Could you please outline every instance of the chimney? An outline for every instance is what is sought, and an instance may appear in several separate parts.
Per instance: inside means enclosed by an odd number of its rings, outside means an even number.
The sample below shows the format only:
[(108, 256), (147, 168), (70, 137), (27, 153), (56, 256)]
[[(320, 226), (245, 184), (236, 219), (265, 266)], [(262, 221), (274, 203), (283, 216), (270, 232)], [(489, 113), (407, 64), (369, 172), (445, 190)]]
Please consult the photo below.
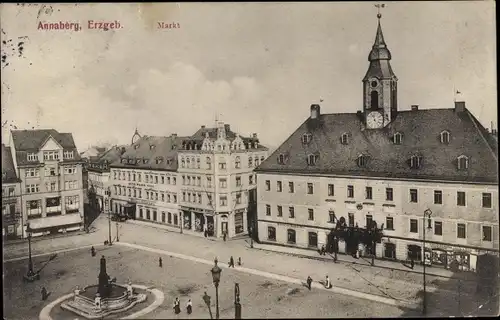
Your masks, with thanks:
[(465, 102), (463, 101), (455, 101), (455, 112), (459, 113), (460, 112), (464, 112), (465, 110)]
[(320, 105), (318, 104), (312, 104), (310, 108), (310, 113), (311, 111), (310, 117), (311, 119), (315, 119), (319, 118), (320, 114)]
[(205, 125), (202, 125), (201, 128), (203, 131), (205, 129)]
[(230, 124), (225, 124), (224, 127), (226, 131), (230, 131)]
[(419, 105), (411, 105), (411, 111), (418, 111)]
[(252, 136), (252, 138), (257, 139), (257, 133), (253, 133)]

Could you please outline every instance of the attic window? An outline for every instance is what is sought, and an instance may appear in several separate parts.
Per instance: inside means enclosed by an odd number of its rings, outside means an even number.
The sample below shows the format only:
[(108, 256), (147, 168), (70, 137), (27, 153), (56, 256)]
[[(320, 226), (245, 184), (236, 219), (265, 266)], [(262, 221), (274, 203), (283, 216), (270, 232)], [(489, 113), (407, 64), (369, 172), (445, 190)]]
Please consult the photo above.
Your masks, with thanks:
[(310, 154), (309, 156), (308, 154), (307, 160), (307, 164), (310, 166), (315, 166), (319, 159), (319, 154)]
[(446, 129), (445, 131), (442, 131), (440, 135), (440, 139), (442, 144), (448, 144), (450, 141), (450, 131), (449, 133)]
[(125, 164), (127, 163), (127, 159), (124, 158), (120, 161)]
[(37, 158), (37, 154), (35, 153), (28, 153), (27, 156), (27, 161), (35, 161), (39, 160)]
[(357, 159), (357, 163), (358, 167), (363, 168), (365, 168), (367, 166), (369, 158), (369, 156), (365, 155), (359, 155)]
[(157, 158), (159, 159), (156, 159), (156, 164), (158, 164), (162, 163), (162, 159), (161, 158)]
[[(281, 164), (285, 164), (288, 160), (288, 155), (284, 154), (280, 154), (278, 157), (278, 163)], [(263, 157), (261, 160), (264, 161)]]
[(422, 165), (422, 157), (418, 155), (413, 155), (410, 159), (410, 167), (413, 169), (419, 169)]
[(155, 145), (151, 145), (150, 148), (150, 150), (154, 150), (155, 149)]
[(148, 159), (144, 159), (143, 162), (145, 164), (149, 163), (148, 162)]
[(348, 144), (348, 135), (347, 133), (343, 133), (341, 136), (341, 144), (346, 145)]
[(393, 139), (393, 143), (397, 145), (398, 145), (402, 144), (403, 138), (403, 134), (402, 134), (398, 132), (394, 134)]
[(469, 160), (467, 156), (463, 155), (462, 155), (457, 158), (458, 171), (459, 170), (467, 170), (468, 168)]
[(130, 164), (134, 164), (135, 161), (133, 159), (129, 159), (128, 162)]
[(308, 133), (304, 133), (306, 134), (303, 134), (302, 139), (302, 143), (305, 144), (309, 144), (312, 139), (312, 134)]
[(138, 144), (134, 146), (134, 149), (138, 149), (139, 148), (139, 144)]

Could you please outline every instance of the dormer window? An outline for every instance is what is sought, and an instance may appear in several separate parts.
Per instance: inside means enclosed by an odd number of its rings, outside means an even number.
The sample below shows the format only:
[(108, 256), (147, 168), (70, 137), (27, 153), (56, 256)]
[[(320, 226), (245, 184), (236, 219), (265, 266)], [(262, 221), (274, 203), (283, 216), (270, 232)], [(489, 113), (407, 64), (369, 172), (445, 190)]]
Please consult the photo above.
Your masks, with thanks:
[[(288, 154), (280, 154), (278, 157), (278, 163), (281, 164), (286, 164), (288, 161)], [(261, 157), (262, 162), (264, 161), (264, 157)]]
[(446, 130), (444, 131), (442, 131), (440, 135), (440, 139), (442, 144), (449, 144), (450, 140), (450, 132)]
[(319, 159), (319, 154), (311, 154), (307, 156), (307, 163), (309, 166), (313, 166), (316, 165)]
[(403, 144), (402, 143), (403, 139), (403, 134), (398, 132), (394, 134), (393, 139), (393, 143), (397, 145)]
[(144, 159), (143, 162), (145, 164), (149, 163), (148, 162), (148, 159)]
[(410, 159), (410, 167), (413, 169), (419, 169), (422, 165), (422, 157), (418, 155), (412, 155)]
[(129, 159), (128, 162), (130, 164), (134, 164), (135, 161), (133, 159)]
[(157, 158), (156, 160), (156, 164), (158, 164), (162, 163), (162, 159), (161, 158)]
[(302, 143), (305, 144), (309, 144), (312, 139), (312, 134), (308, 133), (304, 133), (306, 134), (303, 134), (302, 139)]
[(150, 145), (150, 150), (154, 150), (155, 149), (155, 145)]
[(341, 144), (346, 145), (348, 144), (348, 135), (347, 133), (343, 133), (341, 136)]
[(127, 159), (124, 158), (120, 161), (125, 164), (127, 163)]
[(73, 159), (73, 151), (64, 151), (63, 155), (64, 159)]
[(237, 156), (235, 160), (235, 168), (240, 168), (241, 166), (241, 160), (239, 156)]
[(367, 166), (369, 158), (369, 156), (361, 154), (362, 155), (359, 155), (356, 161), (359, 168), (365, 168)]
[(138, 144), (134, 146), (134, 149), (138, 149), (139, 148), (139, 144)]
[(28, 153), (27, 156), (27, 161), (37, 161), (38, 159), (37, 154), (35, 153)]
[(462, 155), (457, 158), (458, 170), (466, 170), (468, 169), (469, 161), (468, 157), (464, 155)]

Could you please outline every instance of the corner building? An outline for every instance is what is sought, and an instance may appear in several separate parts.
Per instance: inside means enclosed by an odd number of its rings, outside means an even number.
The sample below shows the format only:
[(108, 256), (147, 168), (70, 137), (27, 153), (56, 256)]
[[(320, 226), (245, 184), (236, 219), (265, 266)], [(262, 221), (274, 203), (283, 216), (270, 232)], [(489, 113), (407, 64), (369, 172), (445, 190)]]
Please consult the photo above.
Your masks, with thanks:
[[(362, 110), (355, 113), (322, 114), (319, 105), (310, 106), (310, 117), (265, 161), (256, 170), (258, 177), (258, 231), (260, 241), (297, 247), (318, 249), (327, 242), (327, 235), (333, 227), (336, 219), (344, 217), (350, 226), (365, 227), (371, 219), (384, 226), (384, 239), (376, 248), (377, 256), (389, 259), (405, 260), (411, 257), (420, 261), (425, 254), (433, 264), (448, 267), (454, 262), (463, 270), (475, 270), (478, 256), (487, 252), (499, 252), (498, 208), (498, 142), (465, 106), (465, 102), (457, 101), (453, 108), (421, 110), (416, 104), (409, 110), (401, 110), (397, 104), (397, 78), (390, 64), (391, 54), (385, 42), (379, 20), (375, 41), (368, 58), (369, 64), (368, 70), (362, 81)], [(430, 219), (423, 217), (426, 209), (432, 210)], [(341, 252), (346, 249), (342, 242), (339, 247)], [(426, 243), (424, 251), (424, 231)]]

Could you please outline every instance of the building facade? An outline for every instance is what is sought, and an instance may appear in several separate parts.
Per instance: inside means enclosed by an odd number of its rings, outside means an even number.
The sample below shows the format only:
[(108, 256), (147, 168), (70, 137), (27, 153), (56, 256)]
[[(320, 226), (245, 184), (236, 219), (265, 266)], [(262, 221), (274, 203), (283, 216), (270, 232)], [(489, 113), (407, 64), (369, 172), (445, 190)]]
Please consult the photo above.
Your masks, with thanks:
[(21, 181), (17, 176), (13, 161), (10, 147), (8, 147), (2, 144), (2, 155), (1, 153), (2, 161), (2, 233), (4, 239), (16, 239), (22, 237), (22, 230), (23, 222), (21, 218), (21, 197), (20, 188)]
[[(455, 102), (454, 108), (421, 110), (416, 104), (409, 110), (401, 110), (397, 104), (397, 79), (390, 65), (391, 54), (384, 40), (379, 19), (375, 42), (369, 55), (369, 68), (362, 81), (363, 110), (355, 113), (333, 114), (321, 114), (320, 106), (315, 104), (310, 107), (310, 117), (256, 170), (258, 177), (258, 217), (259, 239), (265, 242), (315, 249), (326, 243), (328, 233), (332, 230), (337, 219), (344, 217), (350, 226), (366, 227), (372, 220), (383, 226), (384, 240), (376, 246), (376, 256), (399, 260), (428, 258), (433, 264), (449, 266), (454, 260), (463, 269), (474, 269), (477, 256), (489, 251), (498, 252), (499, 245), (498, 210), (498, 143), (466, 107), (464, 102)], [(430, 210), (431, 216), (424, 216), (424, 210)], [(338, 249), (342, 252), (346, 246), (341, 243)]]
[(52, 129), (45, 130), (12, 130), (10, 137), (10, 147), (17, 176), (21, 179), (21, 218), (23, 222), (23, 228), (22, 237), (26, 236), (26, 225), (30, 225), (34, 236), (39, 235), (76, 230), (83, 228), (83, 198), (82, 161), (77, 150), (71, 133), (60, 133)]
[(243, 137), (231, 130), (230, 125), (219, 121), (215, 128), (202, 127), (190, 137), (182, 141), (181, 148), (178, 153), (179, 161), (178, 174), (180, 185), (180, 208), (182, 212), (183, 229), (201, 233), (207, 232), (207, 236), (222, 237), (224, 233), (230, 238), (239, 235), (247, 234), (249, 225), (254, 221), (255, 213), (249, 212), (249, 197), (256, 188), (257, 183), (254, 168), (267, 158), (268, 149), (260, 144), (256, 134), (251, 137)]

